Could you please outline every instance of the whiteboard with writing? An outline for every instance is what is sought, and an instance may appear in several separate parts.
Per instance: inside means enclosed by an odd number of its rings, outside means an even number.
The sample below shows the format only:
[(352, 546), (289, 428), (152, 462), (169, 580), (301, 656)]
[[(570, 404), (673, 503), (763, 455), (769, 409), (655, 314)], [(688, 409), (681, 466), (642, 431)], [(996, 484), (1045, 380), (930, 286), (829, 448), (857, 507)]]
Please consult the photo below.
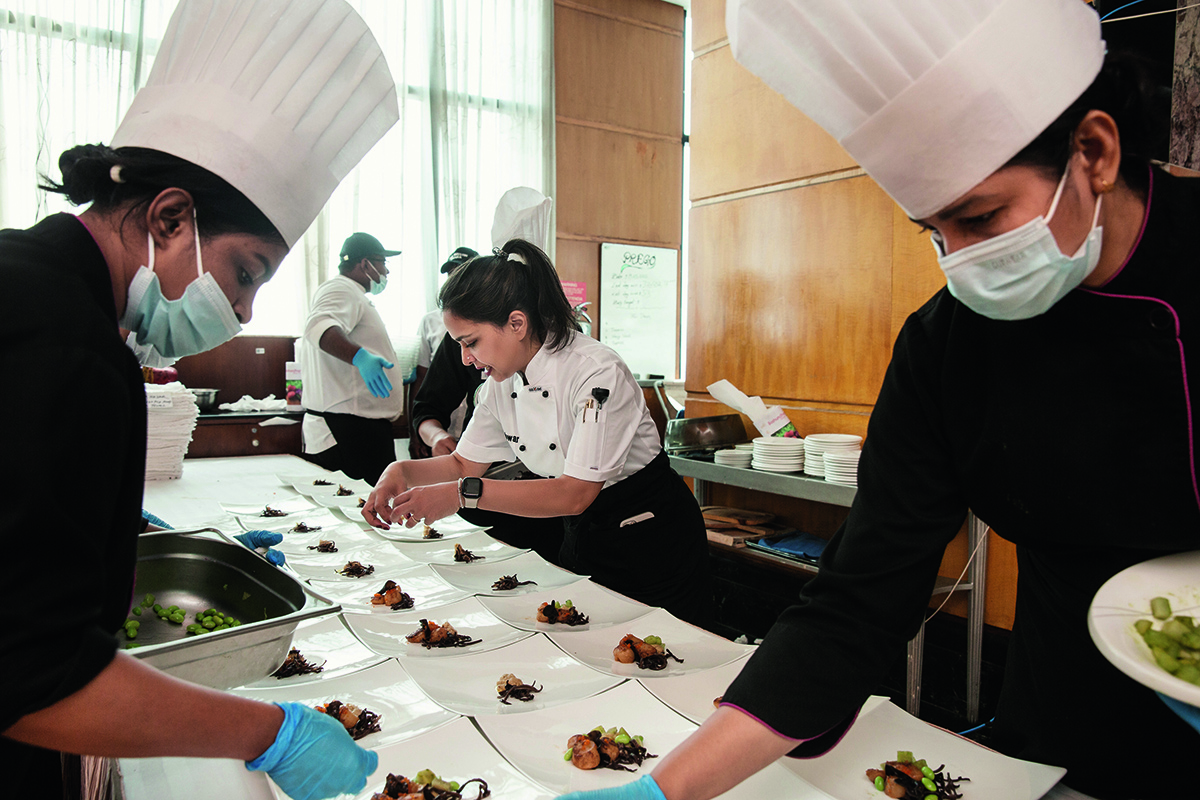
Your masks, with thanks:
[(660, 374), (671, 378), (675, 377), (678, 348), (678, 250), (671, 249), (604, 243), (601, 247), (600, 272), (600, 340), (617, 351), (627, 363), (631, 371), (644, 377), (649, 374)]

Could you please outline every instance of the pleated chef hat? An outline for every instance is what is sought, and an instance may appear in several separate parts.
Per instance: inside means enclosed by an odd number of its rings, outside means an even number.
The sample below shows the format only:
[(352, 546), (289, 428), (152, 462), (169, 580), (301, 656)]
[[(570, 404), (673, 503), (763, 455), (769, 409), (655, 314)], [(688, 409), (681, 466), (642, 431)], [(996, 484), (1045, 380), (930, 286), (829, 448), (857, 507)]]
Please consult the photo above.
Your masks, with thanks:
[(501, 247), (511, 238), (520, 238), (530, 242), (547, 252), (549, 248), (551, 212), (553, 205), (552, 199), (530, 187), (516, 187), (507, 191), (501, 198), (496, 208), (491, 234), (494, 247)]
[(925, 218), (956, 200), (1018, 153), (1087, 89), (1101, 68), (1105, 49), (1097, 14), (1081, 0), (727, 0), (726, 23), (733, 57), (832, 135), (912, 218)]
[(338, 184), (399, 118), (395, 85), (379, 45), (361, 17), (342, 0), (181, 0), (169, 23), (146, 85), (139, 91), (110, 144), (151, 148), (180, 157), (211, 171), (241, 191), (275, 225), (290, 248), (306, 231)]

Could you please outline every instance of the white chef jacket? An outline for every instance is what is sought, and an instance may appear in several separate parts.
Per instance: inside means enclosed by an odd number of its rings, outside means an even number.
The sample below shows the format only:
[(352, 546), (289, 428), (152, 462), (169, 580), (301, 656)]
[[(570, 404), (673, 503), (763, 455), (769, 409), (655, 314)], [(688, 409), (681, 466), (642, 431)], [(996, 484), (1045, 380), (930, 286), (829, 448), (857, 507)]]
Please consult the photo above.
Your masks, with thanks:
[[(361, 285), (349, 277), (339, 274), (320, 286), (314, 298), (301, 342), (302, 401), (305, 408), (323, 412), (343, 413), (373, 419), (393, 419), (403, 412), (403, 377), (394, 367), (385, 371), (394, 388), (388, 398), (373, 397), (357, 367), (321, 350), (319, 344), (322, 335), (331, 327), (339, 327), (352, 341), (395, 364), (397, 358), (381, 317)], [(309, 413), (303, 420), (304, 452), (321, 452), (337, 444), (325, 421)]]
[[(433, 354), (437, 351), (447, 332), (440, 309), (435, 309), (424, 316), (419, 324), (418, 335), (420, 342), (417, 361), (417, 366), (427, 369), (431, 366)], [(457, 441), (462, 435), (467, 409), (467, 402), (465, 398), (456, 409), (451, 413), (449, 426), (446, 431)]]
[[(486, 380), (479, 393), (474, 414), (456, 450), (468, 460), (480, 463), (520, 460), (529, 470), (544, 477), (568, 476), (609, 486), (640, 471), (661, 451), (661, 442), (638, 383), (616, 351), (585, 335), (575, 334), (567, 346), (554, 353), (544, 344), (523, 372), (501, 382)], [(594, 388), (608, 389), (610, 394), (599, 410), (584, 410)]]

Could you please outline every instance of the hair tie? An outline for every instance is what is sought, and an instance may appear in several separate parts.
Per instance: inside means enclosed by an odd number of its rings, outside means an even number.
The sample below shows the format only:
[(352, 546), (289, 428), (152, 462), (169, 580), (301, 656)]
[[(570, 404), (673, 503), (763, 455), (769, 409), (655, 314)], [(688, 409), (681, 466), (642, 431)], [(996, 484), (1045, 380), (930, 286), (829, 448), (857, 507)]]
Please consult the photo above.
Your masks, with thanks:
[(121, 174), (122, 170), (122, 165), (117, 165), (111, 166), (109, 174), (113, 183), (122, 184), (126, 182)]
[(517, 253), (510, 253), (507, 257), (507, 261), (515, 261), (527, 265), (528, 262), (526, 260), (521, 254)]

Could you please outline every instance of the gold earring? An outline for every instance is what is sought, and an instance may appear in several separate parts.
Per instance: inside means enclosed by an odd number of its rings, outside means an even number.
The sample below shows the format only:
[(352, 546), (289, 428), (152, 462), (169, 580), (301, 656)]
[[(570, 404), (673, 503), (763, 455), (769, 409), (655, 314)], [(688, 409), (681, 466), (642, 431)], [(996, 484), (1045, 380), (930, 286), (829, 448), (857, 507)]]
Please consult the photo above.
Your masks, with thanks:
[(1115, 189), (1115, 184), (1110, 182), (1106, 180), (1101, 180), (1101, 186), (1100, 193), (1105, 194), (1109, 193)]

